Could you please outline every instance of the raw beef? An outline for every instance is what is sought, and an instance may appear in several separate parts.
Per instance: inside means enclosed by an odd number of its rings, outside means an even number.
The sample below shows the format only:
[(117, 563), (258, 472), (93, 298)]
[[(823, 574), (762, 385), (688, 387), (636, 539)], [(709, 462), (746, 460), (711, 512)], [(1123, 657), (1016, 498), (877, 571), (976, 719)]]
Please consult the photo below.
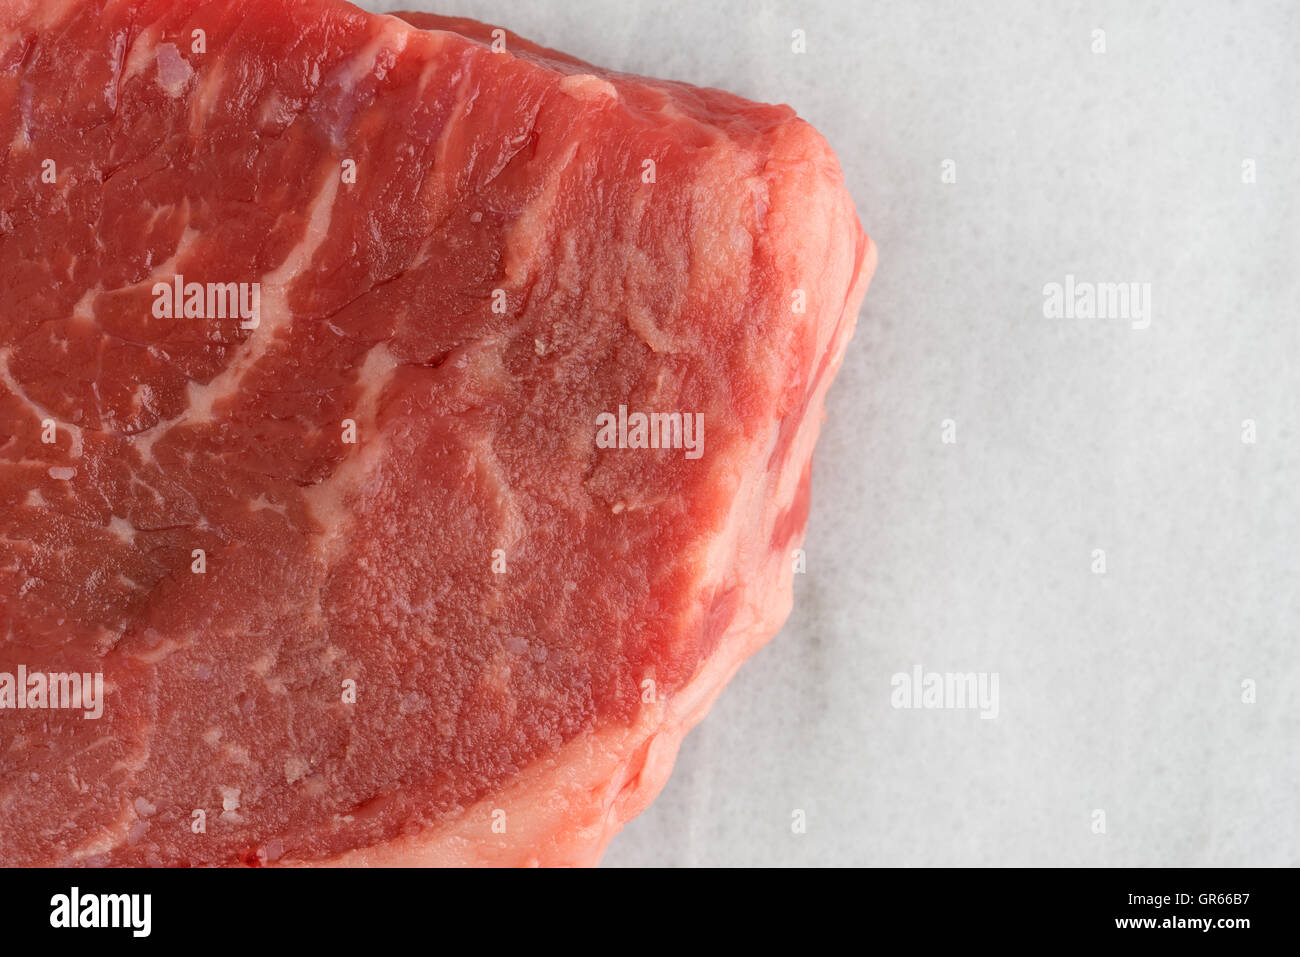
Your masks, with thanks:
[[(827, 143), (786, 107), (758, 105), (722, 92), (610, 73), (479, 24), (424, 15), (376, 16), (334, 0), (0, 0), (0, 705), (0, 864), (588, 864), (665, 783), (679, 743), (742, 661), (779, 629), (791, 606), (793, 559), (808, 516), (810, 459), (824, 404), (875, 260)], [(87, 717), (39, 677), (72, 673), (103, 677), (102, 717)]]

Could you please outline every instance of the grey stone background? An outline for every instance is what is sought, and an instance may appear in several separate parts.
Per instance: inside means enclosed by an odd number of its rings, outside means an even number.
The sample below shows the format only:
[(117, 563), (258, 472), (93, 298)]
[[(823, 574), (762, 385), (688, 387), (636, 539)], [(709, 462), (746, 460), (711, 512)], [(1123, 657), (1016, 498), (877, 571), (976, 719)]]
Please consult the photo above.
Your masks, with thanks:
[[(416, 7), (489, 21), (599, 64), (792, 104), (837, 149), (864, 226), (880, 247), (880, 265), (830, 404), (815, 471), (807, 573), (796, 581), (796, 610), (778, 638), (746, 665), (684, 747), (666, 791), (612, 843), (606, 865), (1300, 865), (1300, 547), (1300, 316), (1300, 221), (1295, 180), (1300, 160), (1300, 4), (1259, 2), (724, 2), (368, 0), (373, 11)], [(891, 708), (890, 677), (920, 664), (928, 671), (998, 672), (1000, 716)], [(1043, 287), (1071, 273), (1081, 281), (1150, 282), (1154, 306), (1149, 329), (1118, 319), (1044, 319)], [(941, 443), (942, 420), (956, 421), (957, 443)], [(791, 53), (793, 30), (806, 31), (807, 54)], [(806, 811), (807, 833), (791, 833), (793, 810)], [(1242, 443), (1244, 419), (1257, 422), (1257, 443)], [(1244, 679), (1256, 681), (1257, 702), (1242, 703)], [(956, 163), (957, 183), (941, 182), (943, 161)], [(1255, 161), (1256, 183), (1243, 183), (1243, 160)], [(1106, 574), (1092, 572), (1096, 548), (1105, 550)], [(1106, 833), (1093, 833), (1094, 810), (1105, 810)], [(1096, 30), (1105, 30), (1105, 53), (1093, 52)]]

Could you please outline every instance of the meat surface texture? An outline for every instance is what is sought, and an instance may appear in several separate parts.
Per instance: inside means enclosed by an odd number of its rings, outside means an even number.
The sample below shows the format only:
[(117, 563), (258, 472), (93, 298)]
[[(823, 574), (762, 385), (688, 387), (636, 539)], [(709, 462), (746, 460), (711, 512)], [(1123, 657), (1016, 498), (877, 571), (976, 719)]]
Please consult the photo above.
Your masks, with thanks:
[[(586, 864), (664, 786), (680, 742), (742, 661), (778, 630), (791, 608), (793, 566), (807, 520), (811, 458), (827, 388), (840, 362), (875, 260), (827, 143), (787, 107), (760, 105), (726, 93), (604, 71), (481, 24), (420, 14), (376, 16), (335, 0), (0, 0), (0, 706), (0, 862), (7, 865)], [(102, 717), (34, 697), (31, 674), (103, 676)], [(660, 448), (638, 447), (636, 412), (658, 417)]]

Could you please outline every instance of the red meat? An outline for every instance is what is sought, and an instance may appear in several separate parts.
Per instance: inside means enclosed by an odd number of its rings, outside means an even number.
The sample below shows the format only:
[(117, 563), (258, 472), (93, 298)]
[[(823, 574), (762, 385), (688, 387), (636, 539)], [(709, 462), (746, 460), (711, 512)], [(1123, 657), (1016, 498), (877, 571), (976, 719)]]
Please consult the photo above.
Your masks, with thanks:
[[(67, 708), (9, 706), (0, 708), (0, 864), (585, 863), (664, 785), (679, 742), (744, 658), (779, 629), (791, 605), (792, 557), (805, 528), (811, 455), (828, 386), (842, 356), (875, 259), (825, 140), (790, 111), (711, 90), (606, 72), (479, 24), (422, 15), (376, 16), (335, 0), (0, 0), (0, 706), (4, 674), (103, 674), (102, 717)], [(661, 448), (635, 448), (637, 413), (678, 414), (704, 442), (694, 451), (664, 418)]]

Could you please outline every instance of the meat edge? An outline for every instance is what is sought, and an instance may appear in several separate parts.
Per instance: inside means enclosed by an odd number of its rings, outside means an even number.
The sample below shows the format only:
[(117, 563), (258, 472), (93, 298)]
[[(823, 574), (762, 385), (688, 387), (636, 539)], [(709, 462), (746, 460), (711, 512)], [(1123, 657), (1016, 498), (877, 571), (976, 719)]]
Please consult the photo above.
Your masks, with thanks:
[[(730, 514), (738, 551), (761, 550), (767, 558), (744, 582), (740, 610), (717, 647), (688, 683), (667, 700), (644, 706), (631, 727), (607, 727), (580, 737), (523, 770), (512, 786), (465, 809), (452, 823), (319, 860), (280, 862), (285, 865), (364, 867), (553, 866), (596, 866), (612, 839), (626, 823), (646, 809), (667, 783), (684, 736), (702, 720), (741, 664), (778, 633), (793, 606), (793, 571), (790, 550), (802, 546), (805, 529), (801, 526), (788, 547), (774, 550), (768, 546), (775, 524), (807, 478), (824, 414), (824, 400), (853, 331), (858, 309), (877, 263), (877, 247), (858, 227), (856, 262), (841, 312), (828, 321), (824, 371), (815, 382), (806, 411), (785, 460), (775, 477), (765, 469), (772, 447), (757, 448)], [(505, 834), (493, 834), (492, 823), (504, 812)], [(778, 483), (774, 497), (766, 497), (768, 479)]]

